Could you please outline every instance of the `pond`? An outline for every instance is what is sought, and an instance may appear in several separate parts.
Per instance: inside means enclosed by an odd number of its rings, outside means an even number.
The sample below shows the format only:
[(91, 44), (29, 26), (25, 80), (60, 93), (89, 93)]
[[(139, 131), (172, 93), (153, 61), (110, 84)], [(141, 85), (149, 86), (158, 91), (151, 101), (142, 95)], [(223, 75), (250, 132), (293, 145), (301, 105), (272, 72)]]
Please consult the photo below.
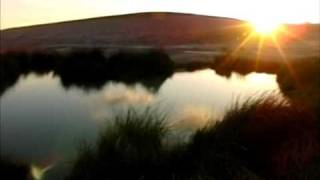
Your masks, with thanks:
[(202, 126), (208, 121), (209, 117), (221, 117), (226, 109), (236, 101), (242, 102), (246, 99), (268, 92), (279, 92), (276, 75), (252, 72), (244, 76), (234, 72), (227, 77), (217, 74), (212, 68), (190, 72), (176, 72), (170, 77), (152, 82), (141, 82), (129, 83), (109, 81), (100, 88), (87, 89), (76, 86), (65, 87), (61, 82), (60, 77), (51, 72), (46, 74), (38, 75), (33, 73), (21, 76), (15, 84), (4, 92), (1, 97), (1, 155), (8, 155), (42, 167), (72, 159), (76, 153), (77, 148), (84, 141), (94, 142), (98, 133), (109, 119), (131, 107), (142, 107), (150, 106), (158, 108), (167, 113), (170, 119), (184, 129), (194, 129)]

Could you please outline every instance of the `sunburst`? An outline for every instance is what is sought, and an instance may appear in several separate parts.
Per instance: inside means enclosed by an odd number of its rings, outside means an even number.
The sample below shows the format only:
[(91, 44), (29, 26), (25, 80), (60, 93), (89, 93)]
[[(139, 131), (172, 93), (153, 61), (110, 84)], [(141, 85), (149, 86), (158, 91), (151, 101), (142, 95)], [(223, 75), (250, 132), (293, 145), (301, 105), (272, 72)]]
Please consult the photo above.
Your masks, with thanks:
[(262, 22), (260, 21), (251, 21), (250, 24), (251, 27), (255, 33), (261, 36), (271, 36), (277, 33), (282, 29), (282, 25), (279, 23), (271, 21)]
[[(292, 67), (289, 60), (288, 59), (286, 54), (281, 45), (281, 38), (287, 36), (291, 37), (295, 35), (291, 33), (291, 32), (287, 30), (285, 26), (279, 23), (270, 21), (260, 22), (252, 21), (247, 24), (247, 26), (250, 30), (250, 32), (235, 48), (232, 52), (231, 55), (233, 57), (237, 57), (240, 50), (241, 49), (249, 44), (252, 45), (251, 42), (256, 42), (257, 49), (255, 63), (255, 68), (258, 68), (261, 57), (261, 55), (263, 51), (266, 46), (264, 45), (267, 43), (271, 43), (272, 46), (276, 48), (277, 52), (282, 60), (286, 66), (290, 74), (295, 81), (299, 81), (295, 75), (294, 69)], [(251, 41), (253, 39), (258, 39), (257, 40)]]

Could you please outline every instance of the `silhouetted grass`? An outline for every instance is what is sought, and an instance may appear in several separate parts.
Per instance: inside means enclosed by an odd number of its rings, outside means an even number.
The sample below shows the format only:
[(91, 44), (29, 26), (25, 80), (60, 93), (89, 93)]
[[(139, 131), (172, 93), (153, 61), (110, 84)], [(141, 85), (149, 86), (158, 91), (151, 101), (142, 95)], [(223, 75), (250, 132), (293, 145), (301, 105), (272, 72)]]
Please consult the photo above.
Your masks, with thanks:
[(312, 163), (312, 164), (307, 167), (306, 168), (304, 172), (301, 177), (301, 179), (306, 179), (315, 180), (320, 179), (320, 156), (319, 154), (317, 158), (315, 158), (315, 159)]
[(158, 114), (151, 110), (147, 110), (141, 114), (131, 109), (126, 115), (116, 117), (113, 124), (108, 126), (106, 130), (101, 135), (96, 147), (84, 146), (72, 172), (70, 179), (128, 179), (159, 179), (162, 175), (157, 173), (158, 170), (164, 167), (163, 164), (166, 154), (166, 148), (163, 142), (168, 132), (168, 128), (164, 125), (165, 117)]
[(249, 100), (243, 104), (236, 103), (227, 111), (225, 116), (220, 121), (213, 121), (203, 128), (195, 131), (188, 142), (179, 142), (179, 137), (175, 136), (172, 129), (165, 123), (168, 119), (155, 111), (147, 111), (140, 113), (131, 111), (116, 118), (113, 124), (108, 126), (102, 134), (96, 146), (83, 146), (69, 179), (166, 179), (170, 180), (213, 179), (217, 180), (229, 179), (313, 179), (318, 176), (319, 162), (320, 142), (316, 135), (319, 130), (315, 126), (317, 119), (314, 112), (309, 109), (288, 101), (280, 101), (274, 96), (268, 96)]
[(220, 123), (215, 124), (198, 131), (194, 140), (194, 148), (201, 147), (197, 144), (204, 144), (204, 149), (210, 149), (206, 146), (211, 146), (211, 142), (215, 142), (212, 148), (217, 149), (214, 145), (217, 144), (227, 149), (218, 152), (227, 153), (231, 153), (224, 157), (230, 157), (237, 159), (230, 162), (236, 162), (255, 172), (261, 176), (273, 179), (296, 179), (298, 173), (308, 166), (319, 153), (319, 141), (315, 134), (320, 130), (316, 128), (316, 118), (314, 113), (309, 109), (302, 107), (298, 104), (293, 104), (286, 101), (280, 101), (273, 97), (267, 97), (254, 100), (250, 100), (242, 105), (235, 104), (227, 113)]
[(1, 177), (6, 179), (15, 180), (26, 180), (30, 179), (30, 170), (28, 166), (22, 163), (6, 157), (1, 156), (0, 162), (1, 172)]

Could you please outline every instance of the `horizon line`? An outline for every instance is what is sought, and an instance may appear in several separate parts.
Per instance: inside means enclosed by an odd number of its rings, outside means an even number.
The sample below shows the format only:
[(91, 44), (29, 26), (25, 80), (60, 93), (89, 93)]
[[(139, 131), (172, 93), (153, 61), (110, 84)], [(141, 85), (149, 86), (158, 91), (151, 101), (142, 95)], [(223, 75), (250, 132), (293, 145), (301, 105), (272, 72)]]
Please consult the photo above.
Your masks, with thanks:
[[(250, 22), (249, 20), (225, 16), (219, 16), (203, 14), (198, 13), (186, 12), (182, 12), (164, 11), (136, 11), (138, 12), (122, 13), (109, 15), (103, 16), (95, 16), (84, 18), (65, 20), (59, 21), (55, 21), (43, 23), (26, 25), (8, 27), (2, 29), (0, 23), (0, 31), (12, 30), (16, 29), (41, 26), (49, 25), (66, 23), (73, 22), (81, 21), (98, 19), (102, 18), (128, 16), (132, 15), (147, 14), (157, 13), (172, 14), (189, 15), (205, 17), (212, 18), (222, 18), (239, 21)], [(305, 21), (307, 22), (295, 23), (283, 23), (281, 24), (294, 25), (298, 25), (309, 24), (320, 25), (320, 21), (319, 23), (313, 22), (309, 22)]]

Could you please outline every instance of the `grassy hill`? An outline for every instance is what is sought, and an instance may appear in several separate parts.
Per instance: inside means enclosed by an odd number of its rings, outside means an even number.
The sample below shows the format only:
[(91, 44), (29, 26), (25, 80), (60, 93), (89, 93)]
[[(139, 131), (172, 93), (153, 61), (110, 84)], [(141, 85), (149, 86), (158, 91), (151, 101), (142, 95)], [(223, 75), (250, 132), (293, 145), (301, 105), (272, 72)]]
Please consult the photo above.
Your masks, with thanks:
[[(148, 13), (142, 13), (114, 16), (103, 17), (72, 21), (40, 25), (8, 29), (0, 31), (1, 35), (1, 48), (0, 52), (13, 51), (32, 51), (37, 50), (46, 51), (55, 50), (63, 51), (72, 49), (87, 48), (97, 48), (102, 49), (107, 53), (125, 49), (147, 49), (151, 48), (164, 49), (173, 59), (176, 63), (192, 63), (196, 61), (210, 62), (217, 55), (224, 53), (233, 51), (253, 31), (249, 28), (247, 22), (235, 19), (220, 17), (207, 16), (188, 14), (159, 12), (155, 13), (150, 12)], [(300, 25), (286, 25), (286, 29), (289, 33), (280, 35), (280, 39), (286, 39), (282, 43), (283, 50), (290, 59), (314, 56), (320, 56), (320, 26), (317, 24), (302, 24)], [(251, 59), (256, 59), (258, 46), (259, 37), (248, 41), (247, 45), (240, 49), (239, 55)], [(264, 46), (261, 52), (261, 59), (282, 59), (276, 47), (271, 44)]]
[(233, 39), (242, 33), (243, 29), (238, 27), (245, 22), (239, 20), (227, 18), (173, 13), (140, 13), (136, 14), (105, 17), (57, 23), (9, 29), (1, 31), (1, 40), (2, 50), (15, 49), (32, 49), (43, 48), (84, 47), (103, 47), (132, 45), (149, 46), (155, 46), (180, 45), (200, 43), (214, 43)]

